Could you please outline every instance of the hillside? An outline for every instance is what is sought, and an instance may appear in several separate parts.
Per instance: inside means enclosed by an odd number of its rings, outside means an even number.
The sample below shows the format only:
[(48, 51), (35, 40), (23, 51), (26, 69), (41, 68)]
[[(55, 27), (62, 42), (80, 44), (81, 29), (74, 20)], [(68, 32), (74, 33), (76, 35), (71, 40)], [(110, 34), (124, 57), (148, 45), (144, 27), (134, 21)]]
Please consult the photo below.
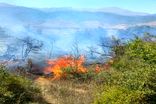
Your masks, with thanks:
[[(134, 35), (140, 35), (146, 32), (155, 35), (155, 28), (156, 15), (152, 14), (140, 13), (133, 12), (118, 8), (107, 8), (103, 9), (91, 10), (67, 8), (43, 8), (45, 9), (30, 8), (12, 5), (6, 4), (0, 4), (0, 25), (1, 29), (0, 34), (1, 40), (3, 44), (1, 44), (0, 56), (4, 55), (3, 53), (7, 51), (8, 45), (12, 45), (12, 47), (19, 45), (20, 49), (17, 50), (21, 52), (21, 46), (19, 40), (23, 39), (27, 37), (38, 40), (42, 41), (45, 46), (41, 54), (48, 54), (46, 53), (53, 49), (53, 56), (59, 56), (63, 54), (66, 54), (72, 51), (73, 45), (77, 42), (81, 48), (81, 52), (87, 55), (85, 51), (89, 51), (88, 47), (92, 47), (96, 46), (97, 47), (101, 38), (109, 41), (113, 36), (117, 38), (123, 39), (124, 38), (129, 39), (134, 37), (133, 33)], [(18, 53), (15, 57), (20, 57)], [(4, 45), (4, 41), (7, 41)], [(51, 49), (48, 48), (51, 47)]]

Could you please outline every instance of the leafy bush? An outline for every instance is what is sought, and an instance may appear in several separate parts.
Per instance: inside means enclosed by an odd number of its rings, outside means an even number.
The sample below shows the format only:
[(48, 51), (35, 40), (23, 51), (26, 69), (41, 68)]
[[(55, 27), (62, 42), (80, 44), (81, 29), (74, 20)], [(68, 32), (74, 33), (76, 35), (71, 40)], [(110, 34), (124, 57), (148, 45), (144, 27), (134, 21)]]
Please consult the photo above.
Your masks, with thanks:
[(131, 58), (137, 58), (142, 59), (147, 62), (151, 64), (156, 64), (156, 42), (143, 41), (142, 39), (138, 38), (137, 37), (134, 41), (130, 42), (127, 46), (126, 52), (125, 54), (129, 56)]
[(35, 87), (32, 83), (32, 82), (25, 78), (18, 76), (13, 75), (7, 72), (5, 67), (1, 66), (0, 67), (0, 82), (1, 80), (0, 85), (0, 104), (28, 104), (30, 102), (34, 102), (36, 101), (38, 96), (39, 96), (39, 90), (36, 88)]
[(156, 102), (156, 43), (154, 42), (148, 41), (143, 41), (142, 39), (136, 38), (135, 40), (130, 42), (126, 45), (125, 46), (124, 53), (122, 56), (118, 57), (109, 73), (110, 73), (110, 77), (105, 77), (105, 81), (103, 86), (101, 88), (103, 90), (98, 92), (94, 102), (94, 104), (147, 104), (145, 103), (151, 104), (155, 104)]
[(106, 89), (99, 95), (97, 96), (99, 96), (94, 102), (94, 104), (139, 104), (141, 103), (140, 99), (141, 101), (144, 97), (144, 94), (140, 91), (134, 91), (136, 90), (132, 91), (134, 90), (130, 91), (130, 90), (123, 87), (117, 86), (105, 86), (104, 88)]

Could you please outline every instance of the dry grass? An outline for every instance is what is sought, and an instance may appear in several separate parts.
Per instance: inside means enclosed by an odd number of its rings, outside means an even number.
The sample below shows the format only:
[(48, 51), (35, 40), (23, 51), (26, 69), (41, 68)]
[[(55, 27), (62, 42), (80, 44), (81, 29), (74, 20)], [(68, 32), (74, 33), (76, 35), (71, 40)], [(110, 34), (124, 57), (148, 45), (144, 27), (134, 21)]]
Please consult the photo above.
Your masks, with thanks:
[(42, 93), (43, 96), (48, 103), (49, 101), (49, 104), (91, 104), (93, 102), (93, 98), (94, 84), (93, 82), (82, 82), (74, 80), (61, 80), (51, 81), (50, 79), (42, 78), (38, 78), (38, 79), (34, 81), (40, 86)]

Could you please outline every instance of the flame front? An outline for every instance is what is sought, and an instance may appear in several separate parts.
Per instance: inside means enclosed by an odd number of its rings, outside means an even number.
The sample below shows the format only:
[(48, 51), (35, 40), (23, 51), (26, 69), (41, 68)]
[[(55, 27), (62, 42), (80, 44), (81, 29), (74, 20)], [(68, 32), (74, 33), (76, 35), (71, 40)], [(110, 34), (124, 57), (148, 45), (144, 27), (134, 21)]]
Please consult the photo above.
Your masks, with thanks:
[(61, 57), (55, 60), (48, 60), (47, 63), (48, 65), (44, 70), (45, 73), (52, 73), (54, 74), (54, 78), (52, 79), (59, 79), (63, 77), (67, 77), (66, 76), (67, 73), (63, 70), (66, 68), (71, 68), (76, 70), (72, 70), (72, 73), (86, 73), (87, 71), (87, 70), (83, 65), (83, 64), (85, 61), (84, 57), (82, 56), (78, 57), (80, 58), (75, 59), (74, 57), (70, 56), (63, 56), (65, 57)]

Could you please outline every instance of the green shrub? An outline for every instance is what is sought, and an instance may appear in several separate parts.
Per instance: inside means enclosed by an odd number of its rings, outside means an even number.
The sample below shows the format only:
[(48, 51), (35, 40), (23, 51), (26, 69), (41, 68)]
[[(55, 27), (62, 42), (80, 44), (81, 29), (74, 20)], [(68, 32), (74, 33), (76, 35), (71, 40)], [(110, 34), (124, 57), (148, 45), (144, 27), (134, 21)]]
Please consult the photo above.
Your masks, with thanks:
[(101, 93), (100, 93), (96, 96), (99, 96), (95, 99), (94, 104), (139, 104), (143, 103), (143, 100), (141, 100), (145, 98), (144, 93), (140, 91), (130, 90), (123, 87), (117, 86), (104, 86), (105, 90)]
[(142, 59), (146, 62), (147, 62), (151, 64), (156, 64), (156, 42), (150, 42), (141, 40), (143, 39), (136, 38), (136, 39), (128, 44), (126, 48), (127, 48), (126, 51), (126, 53), (125, 54), (129, 56), (131, 58), (137, 58)]
[(22, 77), (13, 75), (7, 72), (5, 67), (0, 66), (0, 104), (28, 104), (30, 102), (35, 102), (36, 99), (39, 95), (39, 91), (30, 80), (27, 79)]
[(86, 81), (94, 79), (95, 75), (96, 75), (95, 71), (91, 70), (89, 70), (85, 73), (81, 73), (77, 72), (77, 68), (75, 67), (67, 67), (62, 69), (65, 74), (65, 78), (68, 79), (73, 79), (81, 81)]
[(101, 87), (95, 98), (94, 104), (147, 104), (155, 104), (156, 102), (156, 43), (151, 41), (144, 41), (138, 38), (134, 39), (136, 40), (129, 42), (126, 46), (125, 44), (124, 54), (117, 58), (114, 63), (112, 68), (109, 73), (110, 73), (110, 77), (105, 77), (106, 82), (105, 80), (103, 87), (102, 85)]

